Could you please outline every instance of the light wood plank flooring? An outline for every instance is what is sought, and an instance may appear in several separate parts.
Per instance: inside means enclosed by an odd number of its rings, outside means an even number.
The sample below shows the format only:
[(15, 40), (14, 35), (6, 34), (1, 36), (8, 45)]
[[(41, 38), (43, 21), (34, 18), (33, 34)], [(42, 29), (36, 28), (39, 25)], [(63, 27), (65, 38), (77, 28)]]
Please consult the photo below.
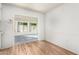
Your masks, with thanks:
[(69, 51), (60, 47), (48, 42), (44, 40), (40, 41), (37, 41), (29, 43), (16, 45), (13, 47), (6, 49), (0, 50), (0, 55), (76, 55), (76, 54)]

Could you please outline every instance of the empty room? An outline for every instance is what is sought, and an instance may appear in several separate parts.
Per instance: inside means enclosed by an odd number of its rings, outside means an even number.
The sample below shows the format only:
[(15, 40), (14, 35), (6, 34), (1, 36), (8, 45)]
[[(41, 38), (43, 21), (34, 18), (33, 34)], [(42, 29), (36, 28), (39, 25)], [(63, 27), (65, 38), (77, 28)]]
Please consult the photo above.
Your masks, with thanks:
[(0, 3), (0, 55), (78, 55), (79, 53), (79, 3)]

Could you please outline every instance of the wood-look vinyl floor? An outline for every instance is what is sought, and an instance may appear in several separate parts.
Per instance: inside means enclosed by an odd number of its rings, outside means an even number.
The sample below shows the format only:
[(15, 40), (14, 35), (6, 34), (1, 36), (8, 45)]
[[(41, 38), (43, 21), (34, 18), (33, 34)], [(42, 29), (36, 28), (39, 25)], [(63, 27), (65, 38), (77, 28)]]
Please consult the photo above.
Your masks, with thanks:
[(67, 50), (55, 45), (44, 40), (42, 41), (36, 41), (29, 43), (16, 45), (10, 48), (6, 49), (0, 50), (0, 55), (75, 55), (75, 53), (73, 53)]

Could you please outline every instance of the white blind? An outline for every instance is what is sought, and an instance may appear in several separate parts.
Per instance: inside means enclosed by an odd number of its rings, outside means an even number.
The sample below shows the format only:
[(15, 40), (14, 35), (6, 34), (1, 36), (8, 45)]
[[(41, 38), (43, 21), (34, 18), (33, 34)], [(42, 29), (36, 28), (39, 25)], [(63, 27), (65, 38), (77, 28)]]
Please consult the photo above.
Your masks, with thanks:
[(37, 17), (33, 17), (20, 15), (15, 15), (15, 17), (14, 17), (16, 21), (28, 21), (37, 22), (37, 20), (38, 22)]

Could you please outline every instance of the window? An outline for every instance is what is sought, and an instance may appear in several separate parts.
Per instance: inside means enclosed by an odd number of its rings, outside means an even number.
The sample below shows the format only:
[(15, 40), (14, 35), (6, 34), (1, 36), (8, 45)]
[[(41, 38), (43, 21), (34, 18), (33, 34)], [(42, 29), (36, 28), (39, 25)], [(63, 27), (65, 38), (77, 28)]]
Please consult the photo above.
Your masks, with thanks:
[(28, 30), (28, 23), (26, 22), (18, 22), (17, 27), (17, 32), (27, 32)]
[(30, 23), (30, 32), (37, 32), (37, 23)]
[(22, 33), (33, 34), (37, 34), (38, 32), (37, 27), (38, 29), (38, 19), (34, 17), (23, 16), (19, 15), (21, 16), (16, 16), (15, 19), (15, 26), (14, 24), (16, 33), (19, 33), (17, 34)]

